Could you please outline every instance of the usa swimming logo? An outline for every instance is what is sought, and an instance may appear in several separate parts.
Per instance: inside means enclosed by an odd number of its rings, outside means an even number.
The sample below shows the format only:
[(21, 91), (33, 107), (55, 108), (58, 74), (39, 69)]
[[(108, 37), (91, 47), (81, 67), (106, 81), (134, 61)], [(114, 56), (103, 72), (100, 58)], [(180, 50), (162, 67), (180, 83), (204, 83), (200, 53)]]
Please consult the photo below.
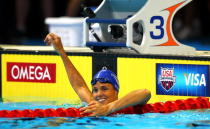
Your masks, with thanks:
[(185, 64), (165, 64), (157, 63), (156, 66), (156, 94), (161, 95), (167, 95), (186, 96), (206, 96), (210, 97), (210, 84), (209, 86), (210, 81), (210, 77), (209, 75), (210, 69), (209, 65), (205, 65)]
[(162, 68), (161, 66), (161, 73), (159, 77), (159, 81), (160, 81), (162, 87), (167, 91), (169, 91), (171, 88), (172, 90), (172, 88), (175, 84), (176, 80), (176, 76), (174, 76), (174, 68)]

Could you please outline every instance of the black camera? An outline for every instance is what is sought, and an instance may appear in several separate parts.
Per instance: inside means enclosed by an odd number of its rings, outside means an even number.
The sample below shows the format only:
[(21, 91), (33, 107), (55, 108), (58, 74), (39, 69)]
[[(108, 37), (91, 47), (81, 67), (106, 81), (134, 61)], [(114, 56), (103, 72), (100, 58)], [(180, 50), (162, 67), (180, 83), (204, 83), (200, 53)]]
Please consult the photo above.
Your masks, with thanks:
[(115, 40), (116, 39), (120, 38), (124, 36), (124, 27), (120, 25), (109, 25), (108, 30), (108, 31), (112, 36)]

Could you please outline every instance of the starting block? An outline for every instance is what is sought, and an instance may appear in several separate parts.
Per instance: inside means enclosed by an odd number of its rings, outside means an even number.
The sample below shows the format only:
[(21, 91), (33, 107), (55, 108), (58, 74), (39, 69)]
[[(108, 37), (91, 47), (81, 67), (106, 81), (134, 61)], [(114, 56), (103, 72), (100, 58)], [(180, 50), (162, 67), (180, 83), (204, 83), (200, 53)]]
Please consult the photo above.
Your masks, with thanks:
[[(85, 18), (83, 27), (84, 34), (83, 41), (86, 46), (115, 47), (129, 47), (133, 48), (142, 54), (156, 54), (179, 55), (194, 55), (196, 50), (192, 47), (182, 44), (176, 40), (173, 34), (172, 27), (172, 21), (174, 16), (176, 12), (190, 2), (192, 0), (130, 0), (104, 0), (100, 5), (95, 11), (96, 16), (93, 18)], [(101, 31), (101, 35), (100, 40), (91, 41), (89, 38), (91, 25), (96, 23), (99, 24)]]

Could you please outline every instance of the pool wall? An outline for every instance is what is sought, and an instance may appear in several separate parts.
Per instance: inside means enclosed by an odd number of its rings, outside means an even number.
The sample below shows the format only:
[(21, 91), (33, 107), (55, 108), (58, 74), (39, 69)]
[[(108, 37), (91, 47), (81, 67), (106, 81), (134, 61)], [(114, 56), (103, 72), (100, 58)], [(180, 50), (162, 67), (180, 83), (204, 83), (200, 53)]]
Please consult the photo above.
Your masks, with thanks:
[[(121, 97), (133, 90), (138, 89), (143, 89), (145, 88), (151, 90), (152, 96), (150, 103), (169, 100), (183, 99), (200, 96), (210, 97), (209, 78), (209, 69), (210, 64), (209, 57), (175, 56), (151, 55), (123, 54), (118, 54), (78, 52), (69, 52), (68, 54), (73, 63), (84, 78), (88, 86), (91, 88), (90, 82), (93, 75), (104, 66), (116, 72), (120, 83), (120, 92), (119, 96)], [(15, 51), (1, 51), (1, 85), (0, 92), (2, 100), (15, 102), (24, 101), (37, 101), (46, 99), (46, 100), (51, 100), (58, 99), (63, 102), (71, 100), (74, 104), (80, 100), (71, 87), (66, 74), (64, 66), (60, 57), (54, 52)]]

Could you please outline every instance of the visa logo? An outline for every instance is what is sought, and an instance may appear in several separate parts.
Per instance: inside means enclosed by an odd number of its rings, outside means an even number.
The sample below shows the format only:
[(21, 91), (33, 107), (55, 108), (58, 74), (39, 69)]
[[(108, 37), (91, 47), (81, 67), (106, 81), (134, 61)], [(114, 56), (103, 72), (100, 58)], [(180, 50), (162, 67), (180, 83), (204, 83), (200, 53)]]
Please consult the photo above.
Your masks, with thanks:
[(184, 75), (185, 79), (185, 82), (187, 86), (206, 86), (206, 81), (205, 74), (203, 74), (195, 73), (197, 74), (193, 73), (188, 73), (190, 74), (185, 73)]

